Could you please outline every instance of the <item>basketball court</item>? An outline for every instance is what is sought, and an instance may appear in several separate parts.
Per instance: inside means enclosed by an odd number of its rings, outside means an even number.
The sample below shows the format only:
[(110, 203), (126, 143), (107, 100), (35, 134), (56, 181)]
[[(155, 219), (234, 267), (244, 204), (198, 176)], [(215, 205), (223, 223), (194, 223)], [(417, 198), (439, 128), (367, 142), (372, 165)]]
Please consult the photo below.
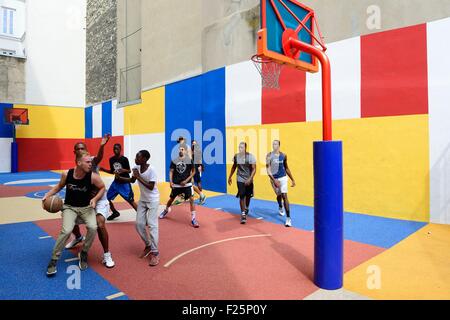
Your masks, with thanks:
[[(235, 31), (252, 27), (249, 18), (256, 11), (258, 23), (253, 30), (254, 50), (246, 59), (195, 73), (183, 69), (190, 59), (181, 62), (176, 74), (157, 82), (158, 71), (163, 76), (165, 59), (159, 71), (157, 62), (151, 79), (139, 62), (128, 66), (128, 60), (120, 59), (137, 33), (145, 41), (159, 42), (153, 33), (145, 33), (147, 22), (130, 20), (126, 12), (126, 28), (132, 25), (137, 31), (119, 32), (118, 65), (126, 60), (126, 66), (115, 70), (119, 72), (117, 98), (90, 98), (82, 107), (71, 107), (62, 103), (61, 108), (51, 103), (4, 103), (0, 100), (3, 122), (0, 132), (6, 143), (0, 144), (5, 155), (0, 160), (7, 169), (0, 173), (0, 300), (450, 300), (450, 224), (448, 205), (448, 139), (439, 135), (439, 128), (447, 128), (442, 81), (445, 70), (450, 71), (450, 60), (442, 52), (447, 52), (439, 36), (450, 33), (450, 18), (351, 36), (326, 44), (327, 33), (333, 33), (329, 20), (321, 25), (319, 11), (295, 0), (255, 0), (254, 7), (233, 12), (233, 27), (225, 28), (219, 37), (213, 33), (226, 22), (210, 25), (203, 30), (202, 40), (213, 38), (245, 51), (233, 42), (246, 38)], [(49, 213), (42, 208), (42, 198), (60, 181), (62, 172), (74, 167), (75, 146), (82, 140), (91, 157), (99, 154), (107, 135), (103, 159), (98, 165), (107, 191), (122, 172), (113, 166), (113, 148), (120, 144), (120, 154), (127, 157), (132, 168), (144, 149), (152, 155), (148, 160), (158, 178), (155, 182), (159, 192), (158, 216), (165, 208), (172, 191), (169, 181), (178, 170), (178, 137), (186, 137), (188, 145), (195, 139), (202, 149), (202, 163), (206, 169), (199, 174), (207, 201), (203, 205), (195, 194), (195, 210), (191, 218), (189, 202), (173, 205), (165, 218), (159, 219), (159, 265), (149, 266), (149, 258), (138, 258), (145, 246), (136, 230), (136, 211), (120, 196), (113, 201), (121, 216), (105, 223), (109, 234), (109, 247), (116, 266), (107, 269), (102, 262), (104, 251), (97, 235), (89, 251), (88, 268), (81, 272), (79, 255), (82, 245), (64, 250), (57, 265), (58, 272), (51, 277), (45, 273), (55, 242), (62, 229), (62, 212)], [(266, 154), (286, 157), (281, 161), (289, 184), (278, 200), (270, 183), (281, 182), (266, 167)], [(255, 168), (246, 159), (243, 164), (251, 173), (245, 182), (235, 181), (246, 173), (237, 164), (240, 145), (245, 142), (246, 151), (256, 156)], [(239, 182), (246, 188), (255, 188), (249, 208), (240, 208), (239, 196), (242, 198)], [(418, 50), (404, 58), (398, 47), (416, 41)], [(290, 211), (284, 201), (284, 213), (292, 217), (292, 224), (279, 213), (281, 200), (289, 190)], [(130, 87), (139, 82), (138, 99), (128, 97)], [(131, 185), (136, 202), (142, 197), (138, 182)], [(74, 192), (65, 188), (57, 194), (62, 199)], [(127, 1), (119, 1), (116, 20)], [(193, 228), (190, 220), (197, 218), (200, 228)], [(203, 58), (213, 65), (219, 57)], [(97, 23), (93, 17), (87, 24), (90, 29)], [(182, 181), (173, 188), (181, 188), (190, 182)], [(138, 76), (128, 73), (131, 69), (141, 72)], [(234, 160), (239, 172), (233, 177)], [(274, 150), (276, 140), (283, 153)], [(102, 79), (87, 80), (102, 85)], [(110, 8), (97, 9), (105, 15)], [(86, 226), (81, 226), (81, 233), (86, 234)], [(142, 4), (147, 11), (152, 4)], [(210, 48), (203, 48), (206, 57)]]
[[(1, 241), (10, 243), (1, 250), (1, 271), (5, 276), (1, 299), (140, 299), (247, 300), (350, 299), (448, 299), (446, 287), (439, 287), (446, 275), (446, 258), (442, 256), (433, 264), (444, 278), (433, 278), (418, 266), (426, 255), (440, 255), (447, 237), (446, 228), (412, 221), (391, 219), (344, 212), (344, 258), (345, 284), (343, 289), (336, 291), (321, 290), (313, 283), (314, 236), (313, 207), (294, 205), (291, 212), (295, 218), (293, 228), (285, 228), (283, 217), (277, 216), (275, 202), (255, 200), (248, 224), (242, 227), (239, 223), (239, 207), (234, 196), (208, 192), (207, 204), (197, 207), (201, 227), (197, 231), (190, 227), (186, 204), (174, 207), (168, 218), (160, 221), (161, 262), (156, 268), (149, 268), (147, 259), (139, 259), (142, 243), (134, 228), (135, 212), (123, 201), (117, 206), (123, 214), (116, 221), (108, 223), (111, 249), (117, 266), (109, 270), (101, 264), (102, 252), (100, 243), (96, 240), (90, 254), (90, 268), (81, 274), (81, 290), (70, 290), (66, 284), (69, 275), (64, 272), (72, 265), (78, 267), (77, 249), (65, 252), (60, 260), (58, 276), (50, 279), (45, 276), (45, 267), (61, 225), (59, 214), (51, 214), (42, 210), (39, 195), (50, 189), (48, 180), (57, 179), (58, 174), (54, 172), (38, 172), (26, 174), (2, 174), (1, 179), (3, 193), (0, 200), (2, 208)], [(395, 285), (382, 291), (366, 288), (371, 266), (378, 266)], [(405, 273), (398, 267), (406, 261), (417, 268), (412, 283), (396, 279)], [(159, 184), (160, 190), (168, 192), (168, 184)], [(411, 249), (422, 246), (419, 252)]]

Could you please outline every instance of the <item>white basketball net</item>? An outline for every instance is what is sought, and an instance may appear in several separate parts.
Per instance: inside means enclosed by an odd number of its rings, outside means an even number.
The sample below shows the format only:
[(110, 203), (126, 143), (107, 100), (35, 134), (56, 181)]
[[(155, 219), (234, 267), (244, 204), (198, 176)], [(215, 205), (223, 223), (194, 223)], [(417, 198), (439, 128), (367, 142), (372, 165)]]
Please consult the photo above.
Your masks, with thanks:
[(281, 71), (282, 65), (271, 60), (257, 55), (254, 55), (252, 58), (253, 63), (260, 74), (262, 79), (262, 87), (266, 89), (279, 89), (279, 79)]

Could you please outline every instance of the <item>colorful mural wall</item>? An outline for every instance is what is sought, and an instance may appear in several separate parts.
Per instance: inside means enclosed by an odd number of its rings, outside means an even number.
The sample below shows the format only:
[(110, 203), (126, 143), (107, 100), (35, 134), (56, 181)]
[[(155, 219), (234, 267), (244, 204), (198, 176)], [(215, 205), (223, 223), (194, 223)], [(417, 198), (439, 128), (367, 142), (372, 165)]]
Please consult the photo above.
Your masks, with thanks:
[[(265, 154), (270, 151), (272, 139), (281, 139), (281, 150), (287, 153), (291, 169), (298, 185), (289, 191), (290, 201), (309, 206), (313, 206), (312, 143), (321, 139), (321, 93), (320, 74), (309, 74), (285, 68), (280, 77), (281, 89), (269, 91), (261, 89), (261, 79), (251, 61), (246, 61), (142, 93), (142, 100), (139, 104), (118, 108), (115, 100), (84, 108), (30, 107), (30, 126), (21, 128), (17, 132), (19, 147), (19, 170), (25, 171), (69, 168), (73, 161), (72, 153), (73, 143), (84, 138), (93, 154), (97, 150), (101, 136), (106, 133), (113, 134), (113, 140), (107, 148), (104, 165), (112, 152), (112, 145), (117, 142), (123, 145), (125, 155), (133, 162), (135, 153), (141, 149), (149, 149), (152, 156), (150, 161), (155, 168), (161, 181), (167, 181), (171, 155), (179, 136), (197, 140), (202, 146), (206, 170), (203, 177), (203, 184), (206, 189), (233, 194), (237, 191), (235, 185), (230, 186), (226, 184), (233, 156), (240, 141), (246, 140), (250, 150), (258, 159), (255, 183), (255, 197), (274, 201), (274, 195), (265, 172)], [(450, 32), (450, 18), (425, 24), (353, 38), (329, 44), (328, 54), (332, 63), (332, 79), (334, 139), (344, 141), (344, 189), (345, 211), (394, 218), (450, 224), (450, 107), (450, 61), (447, 55), (450, 45), (441, 39)], [(2, 150), (6, 150), (11, 138), (8, 129), (4, 126), (0, 129)], [(7, 152), (3, 152), (2, 159), (7, 159)]]

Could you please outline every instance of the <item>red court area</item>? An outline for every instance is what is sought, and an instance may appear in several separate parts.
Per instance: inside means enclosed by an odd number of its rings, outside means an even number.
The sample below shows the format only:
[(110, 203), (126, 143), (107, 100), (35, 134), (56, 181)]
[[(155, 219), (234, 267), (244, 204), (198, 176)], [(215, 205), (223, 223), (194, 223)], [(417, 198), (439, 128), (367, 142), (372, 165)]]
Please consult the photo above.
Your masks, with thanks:
[(8, 186), (0, 185), (0, 198), (16, 197), (20, 197), (28, 193), (41, 191), (45, 190), (49, 190), (50, 187), (46, 186)]
[[(115, 269), (107, 269), (101, 264), (102, 250), (97, 238), (89, 256), (90, 267), (132, 299), (150, 299), (155, 300), (176, 299), (224, 299), (228, 300), (267, 299), (284, 300), (301, 299), (319, 289), (313, 283), (313, 245), (314, 233), (270, 223), (255, 219), (249, 219), (246, 225), (240, 225), (239, 216), (203, 207), (197, 207), (200, 229), (195, 229), (190, 226), (190, 214), (186, 205), (174, 207), (165, 220), (159, 220), (160, 235), (159, 246), (161, 254), (160, 265), (149, 268), (148, 259), (137, 258), (145, 246), (135, 230), (134, 222), (114, 223), (107, 224), (110, 237), (110, 249), (116, 264)], [(353, 268), (383, 251), (381, 248), (345, 240), (345, 272)], [(60, 229), (60, 219), (35, 222), (50, 235), (56, 237)]]

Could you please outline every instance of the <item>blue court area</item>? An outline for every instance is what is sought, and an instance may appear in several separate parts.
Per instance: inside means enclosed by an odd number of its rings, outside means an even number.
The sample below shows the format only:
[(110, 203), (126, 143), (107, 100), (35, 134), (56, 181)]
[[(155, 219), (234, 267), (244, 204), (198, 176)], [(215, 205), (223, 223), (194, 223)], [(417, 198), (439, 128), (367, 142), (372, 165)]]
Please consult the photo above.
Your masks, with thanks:
[[(428, 223), (379, 217), (347, 212), (344, 212), (344, 239), (385, 248), (390, 248), (426, 225)], [(262, 218), (266, 221), (279, 224), (284, 224), (285, 218), (278, 215), (278, 205), (276, 202), (254, 199), (251, 200), (249, 217), (258, 218)], [(309, 206), (295, 205), (290, 206), (293, 227), (309, 231), (313, 231), (314, 227), (314, 208)], [(208, 198), (204, 206), (214, 209), (218, 209), (235, 214), (240, 214), (239, 202), (236, 197), (229, 195), (222, 195)]]
[(53, 185), (57, 183), (60, 178), (60, 174), (54, 172), (48, 171), (41, 171), (37, 172), (32, 172), (10, 173), (0, 173), (0, 185), (19, 186), (44, 186)]
[[(42, 199), (46, 193), (50, 191), (50, 187), (49, 189), (33, 192), (32, 192), (25, 194), (26, 197), (34, 199)], [(56, 194), (63, 199), (65, 199), (65, 188)]]
[[(77, 266), (79, 261), (65, 262), (65, 259), (76, 258), (71, 252), (65, 251), (58, 263), (58, 272), (54, 278), (47, 278), (45, 273), (47, 265), (51, 256), (52, 249), (55, 242), (53, 238), (38, 239), (48, 236), (44, 231), (33, 223), (24, 223), (0, 225), (0, 274), (2, 278), (0, 288), (0, 299), (17, 300), (43, 299), (48, 300), (105, 300), (107, 296), (121, 292), (90, 268), (81, 272)], [(123, 296), (114, 300), (128, 300), (127, 296)], [(77, 272), (80, 276), (78, 283), (74, 278)], [(79, 282), (79, 289), (75, 288)]]

